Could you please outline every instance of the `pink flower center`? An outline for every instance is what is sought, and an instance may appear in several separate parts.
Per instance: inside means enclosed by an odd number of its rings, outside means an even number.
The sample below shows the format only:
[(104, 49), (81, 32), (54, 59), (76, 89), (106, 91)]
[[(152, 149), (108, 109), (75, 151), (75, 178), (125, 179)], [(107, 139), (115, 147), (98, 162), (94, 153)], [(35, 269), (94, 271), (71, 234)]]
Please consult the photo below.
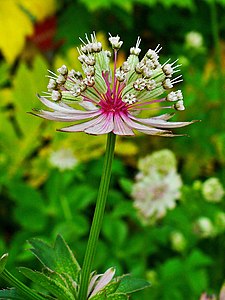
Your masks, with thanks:
[(112, 88), (108, 78), (108, 74), (103, 74), (103, 77), (105, 81), (108, 88), (107, 92), (103, 95), (99, 103), (99, 105), (101, 108), (102, 112), (107, 114), (110, 113), (117, 114), (121, 112), (127, 114), (128, 108), (129, 108), (128, 104), (122, 101), (121, 93), (123, 89), (126, 85), (122, 84), (116, 80), (113, 87)]

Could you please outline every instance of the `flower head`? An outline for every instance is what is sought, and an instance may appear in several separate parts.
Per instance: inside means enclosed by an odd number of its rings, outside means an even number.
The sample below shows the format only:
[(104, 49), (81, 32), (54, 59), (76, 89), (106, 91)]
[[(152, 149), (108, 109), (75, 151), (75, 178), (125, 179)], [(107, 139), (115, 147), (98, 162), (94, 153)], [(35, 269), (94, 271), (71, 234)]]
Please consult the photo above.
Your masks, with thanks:
[[(184, 110), (183, 96), (180, 90), (168, 92), (174, 85), (182, 80), (180, 75), (174, 78), (173, 75), (179, 71), (179, 65), (176, 65), (176, 61), (172, 63), (167, 62), (162, 65), (160, 64), (158, 54), (161, 48), (158, 45), (155, 50), (149, 49), (142, 59), (139, 59), (140, 49), (140, 38), (138, 37), (136, 45), (130, 49), (130, 54), (127, 59), (118, 69), (117, 66), (117, 59), (118, 51), (121, 47), (123, 43), (118, 35), (109, 37), (109, 41), (112, 47), (113, 54), (109, 51), (103, 49), (101, 43), (97, 41), (94, 32), (89, 38), (86, 34), (86, 41), (82, 41), (83, 45), (79, 49), (80, 54), (78, 58), (82, 65), (83, 73), (78, 72), (74, 70), (68, 70), (65, 65), (58, 69), (56, 74), (50, 71), (50, 77), (48, 85), (48, 92), (45, 97), (39, 96), (40, 101), (53, 111), (40, 110), (34, 114), (46, 119), (65, 122), (75, 122), (75, 124), (61, 129), (61, 131), (72, 132), (77, 132), (82, 131), (91, 134), (103, 134), (111, 132), (118, 135), (134, 135), (134, 130), (152, 135), (172, 136), (174, 135), (169, 129), (186, 126), (194, 122), (167, 122), (175, 114), (167, 113), (149, 118), (140, 118), (136, 115), (143, 110), (152, 110), (157, 109), (154, 104), (164, 104), (161, 108), (171, 110)], [(110, 64), (110, 57), (113, 56), (114, 66), (111, 71)], [(74, 104), (79, 107), (74, 108), (71, 104)]]
[(78, 162), (73, 153), (71, 149), (65, 149), (63, 148), (56, 151), (52, 152), (49, 158), (49, 161), (51, 165), (59, 169), (60, 171), (69, 170), (73, 169), (74, 167)]
[(225, 193), (224, 189), (221, 183), (218, 178), (214, 177), (211, 177), (204, 182), (202, 186), (202, 192), (205, 199), (209, 202), (220, 202), (222, 199)]
[(202, 48), (203, 44), (203, 37), (201, 33), (194, 31), (192, 31), (187, 33), (185, 38), (186, 44), (189, 48), (195, 49)]
[(163, 217), (166, 213), (168, 209), (173, 209), (176, 205), (176, 201), (180, 196), (180, 190), (182, 183), (180, 176), (176, 172), (172, 171), (165, 176), (162, 176), (158, 172), (153, 172), (148, 175), (138, 178), (136, 182), (133, 187), (132, 195), (134, 199), (134, 204), (135, 208), (139, 211), (140, 218), (144, 223), (148, 223), (152, 220), (159, 219)]
[(172, 151), (164, 148), (163, 150), (154, 152), (154, 153), (139, 160), (138, 166), (140, 170), (136, 177), (136, 181), (133, 186), (132, 192), (132, 196), (134, 200), (134, 207), (138, 210), (140, 218), (144, 223), (149, 223), (163, 217), (168, 209), (173, 209), (176, 205), (176, 201), (180, 196), (180, 189), (182, 185), (182, 180), (176, 169), (176, 159)]

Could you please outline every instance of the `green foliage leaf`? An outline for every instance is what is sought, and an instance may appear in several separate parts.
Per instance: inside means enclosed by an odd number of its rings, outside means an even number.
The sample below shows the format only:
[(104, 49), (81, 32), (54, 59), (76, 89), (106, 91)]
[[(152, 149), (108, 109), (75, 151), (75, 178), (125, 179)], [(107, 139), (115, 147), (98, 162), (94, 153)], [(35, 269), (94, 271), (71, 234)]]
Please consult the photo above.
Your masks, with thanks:
[(22, 267), (19, 269), (21, 273), (34, 282), (48, 291), (53, 295), (57, 297), (62, 300), (74, 300), (74, 298), (72, 294), (65, 285), (63, 285), (57, 280), (51, 278), (47, 276), (40, 272), (34, 271), (30, 269)]
[(0, 299), (15, 300), (24, 300), (24, 295), (20, 294), (20, 292), (14, 288), (10, 289), (0, 290)]
[(29, 241), (33, 248), (31, 250), (42, 263), (46, 267), (52, 270), (61, 274), (64, 273), (69, 275), (74, 281), (78, 281), (78, 275), (80, 271), (80, 267), (72, 252), (62, 237), (59, 234), (56, 239), (54, 247), (50, 246), (44, 242), (38, 239), (32, 239)]
[(34, 189), (30, 186), (26, 184), (18, 182), (11, 184), (10, 191), (11, 196), (16, 202), (16, 206), (17, 208), (14, 213), (15, 218), (18, 223), (28, 231), (39, 231), (45, 227), (47, 221), (47, 217), (45, 213), (45, 204), (44, 200), (39, 192)]
[(4, 271), (6, 263), (7, 263), (8, 256), (7, 252), (6, 254), (3, 254), (0, 259), (0, 274)]
[(120, 280), (120, 284), (117, 290), (117, 292), (121, 292), (127, 294), (129, 294), (146, 288), (150, 287), (150, 283), (147, 281), (142, 279), (134, 278), (129, 275), (124, 275), (126, 276), (122, 276)]
[(103, 233), (107, 238), (108, 240), (112, 242), (116, 241), (117, 243), (117, 245), (121, 245), (124, 241), (127, 235), (127, 227), (124, 221), (120, 219), (114, 217), (110, 215), (106, 216), (105, 216), (104, 220), (103, 229)]
[(129, 299), (129, 296), (123, 293), (117, 293), (107, 296), (107, 299), (112, 300), (125, 300)]
[(127, 178), (121, 178), (119, 182), (121, 187), (125, 193), (126, 192), (129, 196), (131, 194), (133, 183), (133, 181)]

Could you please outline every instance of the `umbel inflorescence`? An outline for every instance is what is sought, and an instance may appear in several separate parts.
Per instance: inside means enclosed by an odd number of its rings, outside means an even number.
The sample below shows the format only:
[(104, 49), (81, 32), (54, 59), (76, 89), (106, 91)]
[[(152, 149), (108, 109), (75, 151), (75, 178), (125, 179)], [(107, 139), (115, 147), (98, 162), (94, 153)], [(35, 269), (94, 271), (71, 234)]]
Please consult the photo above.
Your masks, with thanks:
[[(177, 82), (182, 81), (181, 74), (172, 79), (173, 75), (179, 71), (179, 66), (176, 62), (160, 64), (158, 54), (161, 49), (158, 45), (155, 50), (149, 49), (142, 59), (139, 59), (141, 39), (138, 37), (135, 47), (130, 48), (130, 53), (126, 61), (125, 60), (119, 68), (117, 64), (118, 51), (121, 47), (123, 43), (118, 35), (114, 37), (110, 35), (109, 40), (112, 48), (112, 52), (103, 49), (101, 43), (97, 41), (94, 32), (89, 38), (86, 34), (86, 41), (81, 40), (83, 44), (79, 49), (79, 56), (78, 58), (82, 65), (83, 73), (68, 69), (65, 65), (58, 69), (58, 75), (50, 71), (50, 79), (47, 87), (48, 91), (45, 97), (39, 96), (40, 101), (53, 111), (40, 110), (35, 112), (36, 115), (46, 119), (65, 122), (76, 122), (73, 125), (60, 129), (61, 131), (74, 132), (82, 131), (91, 134), (103, 134), (111, 132), (118, 135), (134, 135), (134, 130), (151, 135), (175, 136), (169, 129), (181, 127), (191, 124), (193, 122), (167, 122), (175, 114), (170, 110), (184, 110), (183, 98), (181, 90), (171, 90)], [(169, 113), (164, 114), (149, 118), (140, 118), (136, 116), (143, 110), (156, 110), (155, 103), (159, 104), (157, 109), (168, 109)], [(110, 62), (111, 56), (113, 59), (113, 68), (110, 67)], [(76, 108), (71, 105), (76, 104)]]

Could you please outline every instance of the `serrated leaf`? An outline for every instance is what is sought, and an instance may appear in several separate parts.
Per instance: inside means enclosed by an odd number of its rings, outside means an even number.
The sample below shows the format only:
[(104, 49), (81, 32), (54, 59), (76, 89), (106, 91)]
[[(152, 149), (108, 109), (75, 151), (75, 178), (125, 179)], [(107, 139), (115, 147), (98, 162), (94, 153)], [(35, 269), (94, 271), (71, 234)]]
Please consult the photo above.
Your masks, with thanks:
[(20, 272), (28, 278), (32, 280), (34, 282), (48, 291), (53, 295), (57, 297), (61, 300), (74, 300), (74, 298), (73, 296), (66, 287), (61, 284), (57, 281), (48, 277), (42, 273), (40, 272), (34, 271), (30, 269), (22, 267), (18, 269), (20, 270)]
[(24, 300), (24, 296), (20, 294), (20, 292), (14, 288), (10, 289), (0, 290), (0, 299), (15, 300)]
[(55, 257), (57, 264), (57, 269), (56, 271), (60, 273), (65, 273), (69, 275), (76, 281), (81, 268), (80, 267), (78, 263), (71, 250), (62, 237), (63, 236), (58, 235), (54, 246), (55, 253)]
[(54, 249), (49, 245), (43, 241), (35, 238), (31, 239), (30, 238), (29, 242), (33, 248), (30, 249), (30, 250), (38, 259), (45, 267), (51, 269), (51, 270), (55, 270), (57, 265), (54, 255)]
[(124, 275), (126, 276), (122, 276), (120, 280), (120, 284), (117, 290), (117, 292), (121, 292), (127, 294), (129, 294), (146, 288), (150, 286), (150, 283), (147, 281), (142, 279), (134, 278), (129, 275)]
[(33, 248), (31, 250), (36, 256), (44, 266), (52, 270), (61, 274), (65, 273), (69, 275), (74, 281), (78, 282), (78, 275), (80, 271), (80, 267), (72, 252), (62, 237), (58, 234), (54, 247), (49, 246), (48, 244), (38, 239), (32, 239), (29, 241)]
[(6, 263), (8, 258), (8, 254), (6, 253), (7, 254), (3, 254), (0, 259), (0, 273), (2, 273), (4, 271)]
[(46, 276), (56, 281), (60, 284), (61, 284), (67, 288), (75, 297), (77, 297), (78, 291), (78, 285), (69, 275), (64, 273), (62, 274), (56, 273), (58, 272), (50, 271), (49, 269), (45, 269), (43, 272)]

